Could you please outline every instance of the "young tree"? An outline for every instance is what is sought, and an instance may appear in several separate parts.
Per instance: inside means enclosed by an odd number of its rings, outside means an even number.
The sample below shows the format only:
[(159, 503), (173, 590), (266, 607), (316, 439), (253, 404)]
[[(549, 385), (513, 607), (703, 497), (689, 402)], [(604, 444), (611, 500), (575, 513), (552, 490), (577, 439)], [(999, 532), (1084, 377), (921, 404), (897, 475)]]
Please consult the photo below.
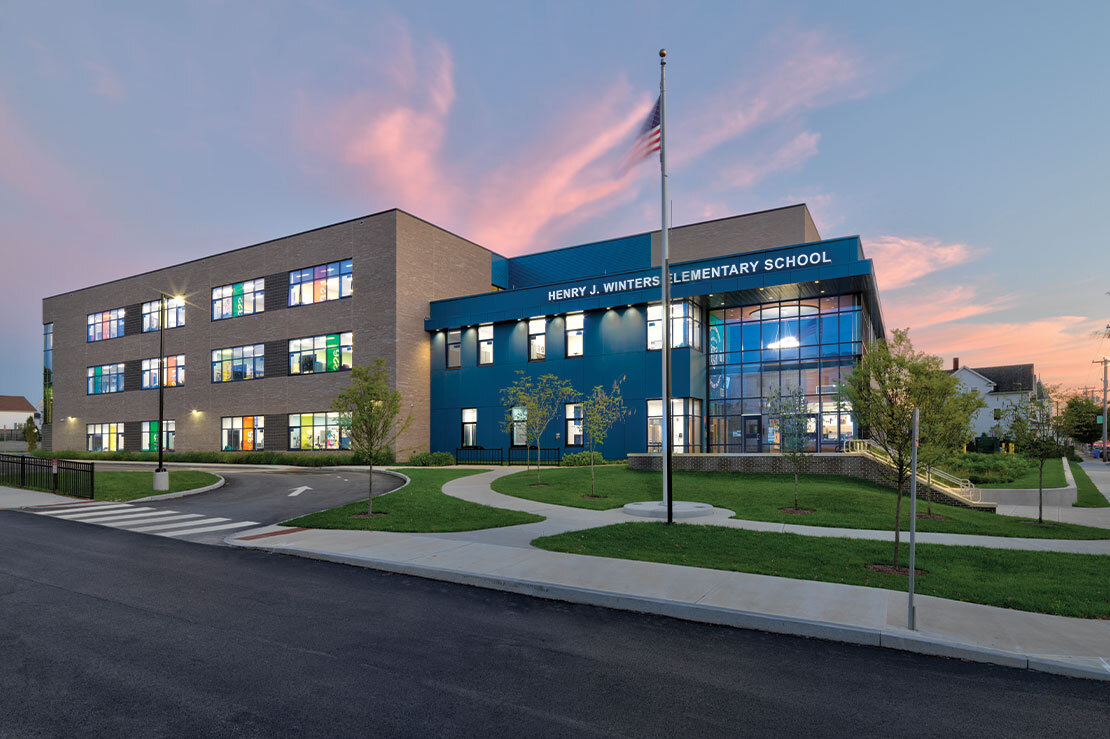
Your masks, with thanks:
[(613, 424), (623, 419), (628, 415), (628, 411), (624, 405), (620, 391), (620, 386), (624, 378), (614, 381), (611, 391), (607, 391), (601, 386), (595, 386), (592, 393), (582, 401), (582, 424), (590, 460), (591, 476), (591, 495), (596, 497), (594, 458), (596, 448), (603, 445)]
[(911, 473), (913, 444), (912, 411), (926, 403), (920, 377), (928, 372), (940, 370), (941, 359), (914, 350), (906, 329), (895, 329), (889, 339), (876, 341), (847, 378), (840, 381), (840, 398), (849, 402), (859, 424), (888, 456), (891, 469), (891, 478), (897, 490), (894, 521), (894, 568), (898, 569), (902, 497)]
[(768, 415), (779, 421), (780, 446), (781, 452), (790, 464), (794, 473), (794, 505), (791, 513), (800, 513), (798, 502), (798, 483), (799, 473), (808, 463), (811, 456), (809, 452), (811, 440), (816, 445), (816, 428), (811, 432), (809, 428), (810, 418), (808, 406), (803, 390), (799, 387), (795, 387), (771, 400)]
[(1101, 439), (1101, 425), (1096, 421), (1102, 410), (1100, 405), (1089, 398), (1080, 394), (1075, 394), (1067, 399), (1062, 417), (1063, 428), (1068, 436), (1080, 444), (1089, 445)]
[(1061, 445), (1062, 426), (1054, 415), (1052, 405), (1052, 395), (1057, 389), (1040, 386), (1034, 393), (1024, 396), (1009, 406), (1006, 415), (1009, 422), (1009, 431), (1018, 453), (1037, 462), (1039, 474), (1038, 515), (1038, 523), (1043, 524), (1043, 469), (1048, 460), (1062, 456)]
[[(530, 466), (530, 449), (534, 442), (539, 456), (540, 441), (544, 432), (563, 404), (576, 400), (579, 396), (568, 380), (561, 379), (552, 374), (545, 374), (535, 379), (525, 374), (524, 370), (517, 370), (517, 378), (515, 382), (502, 390), (502, 399), (507, 408), (503, 429), (511, 434), (515, 423), (523, 422), (525, 426), (526, 446), (526, 466)], [(524, 409), (525, 420), (514, 419), (512, 411), (514, 407)], [(536, 484), (540, 484), (540, 466), (537, 458)]]
[(409, 426), (412, 420), (411, 415), (400, 419), (402, 397), (400, 392), (390, 386), (391, 376), (383, 359), (375, 358), (370, 366), (355, 366), (351, 371), (351, 383), (343, 389), (333, 401), (331, 409), (340, 413), (341, 432), (346, 431), (349, 437), (351, 449), (369, 461), (371, 470), (368, 493), (367, 518), (373, 515), (372, 505), (373, 465), (375, 459), (393, 446), (396, 440)]
[(39, 430), (34, 420), (34, 416), (28, 416), (23, 426), (24, 437), (28, 447), (28, 451), (33, 453), (37, 448), (39, 437)]
[[(934, 367), (927, 367), (923, 364), (915, 369), (915, 396), (918, 400), (919, 416), (919, 439), (918, 460), (926, 468), (930, 485), (932, 481), (932, 468), (938, 465), (941, 460), (961, 449), (971, 436), (971, 420), (977, 410), (987, 405), (975, 390), (961, 390), (957, 377)], [(931, 497), (926, 496), (927, 515), (931, 515)]]

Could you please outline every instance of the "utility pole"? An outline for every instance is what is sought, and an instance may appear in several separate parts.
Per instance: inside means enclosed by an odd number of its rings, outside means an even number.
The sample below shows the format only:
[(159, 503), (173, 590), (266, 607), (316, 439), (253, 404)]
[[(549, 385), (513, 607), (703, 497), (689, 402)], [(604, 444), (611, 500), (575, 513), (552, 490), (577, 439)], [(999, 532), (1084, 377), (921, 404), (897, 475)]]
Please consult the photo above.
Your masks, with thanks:
[(1103, 407), (1102, 416), (1103, 420), (1102, 427), (1102, 445), (1101, 458), (1104, 464), (1110, 464), (1110, 460), (1107, 453), (1108, 429), (1108, 422), (1107, 413), (1108, 407), (1107, 396), (1108, 374), (1108, 364), (1110, 364), (1110, 358), (1104, 356), (1101, 360), (1094, 360), (1091, 362), (1097, 364), (1101, 363), (1103, 368)]

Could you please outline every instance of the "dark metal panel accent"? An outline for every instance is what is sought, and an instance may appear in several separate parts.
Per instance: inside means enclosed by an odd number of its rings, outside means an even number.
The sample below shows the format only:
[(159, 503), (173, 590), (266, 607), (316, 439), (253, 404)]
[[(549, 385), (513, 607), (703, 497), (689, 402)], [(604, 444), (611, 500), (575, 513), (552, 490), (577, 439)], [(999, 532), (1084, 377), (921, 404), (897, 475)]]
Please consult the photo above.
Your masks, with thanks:
[(140, 302), (132, 305), (125, 306), (124, 331), (125, 335), (136, 335), (141, 333), (142, 323), (141, 306)]
[(124, 449), (128, 451), (140, 451), (141, 447), (141, 421), (128, 421), (124, 423)]
[(283, 377), (288, 375), (288, 340), (275, 340), (265, 342), (265, 375), (267, 378), (278, 377)]
[(265, 430), (264, 449), (271, 451), (282, 451), (287, 450), (289, 445), (288, 430), (288, 414), (268, 414), (264, 416), (265, 420)]
[(141, 360), (137, 359), (124, 361), (124, 391), (142, 390), (142, 381)]
[(265, 276), (265, 312), (283, 309), (288, 307), (289, 283), (289, 276), (287, 271)]

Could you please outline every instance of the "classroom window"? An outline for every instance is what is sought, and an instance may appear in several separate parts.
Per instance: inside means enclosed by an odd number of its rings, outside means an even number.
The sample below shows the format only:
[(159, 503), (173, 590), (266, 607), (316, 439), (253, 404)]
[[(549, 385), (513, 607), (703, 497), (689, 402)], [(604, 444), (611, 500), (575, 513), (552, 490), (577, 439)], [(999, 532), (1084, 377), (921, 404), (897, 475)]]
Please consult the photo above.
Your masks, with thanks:
[(119, 363), (87, 368), (87, 395), (121, 392), (124, 390), (124, 363)]
[[(671, 398), (671, 419), (672, 451), (676, 453), (701, 452), (701, 400), (697, 398)], [(646, 401), (647, 409), (647, 451), (661, 451), (663, 439), (663, 401), (659, 399), (650, 399)]]
[(244, 417), (221, 417), (221, 450), (226, 451), (251, 451), (264, 449), (264, 442), (265, 420), (263, 416), (248, 416)]
[(288, 416), (289, 434), (289, 450), (309, 450), (350, 449), (349, 431), (350, 427), (350, 414), (337, 412), (294, 413)]
[(447, 332), (446, 355), (446, 368), (457, 368), (461, 366), (461, 330), (450, 330)]
[(43, 414), (42, 421), (44, 425), (52, 423), (53, 400), (52, 378), (53, 358), (53, 339), (54, 323), (44, 324), (43, 363)]
[(220, 320), (263, 312), (265, 308), (265, 282), (264, 277), (212, 288), (212, 321)]
[(580, 312), (567, 314), (565, 318), (566, 348), (566, 357), (578, 357), (583, 355), (584, 343), (583, 339), (584, 325), (584, 314)]
[(87, 342), (94, 342), (123, 336), (125, 332), (124, 323), (126, 309), (120, 308), (87, 315)]
[(347, 259), (289, 272), (289, 307), (319, 303), (353, 296), (353, 260)]
[(583, 445), (583, 434), (582, 405), (579, 403), (565, 404), (565, 432), (566, 446), (571, 447), (579, 447)]
[(516, 406), (511, 409), (511, 428), (510, 433), (512, 446), (522, 447), (527, 445), (527, 409), (524, 407)]
[(478, 327), (479, 354), (478, 359), (478, 365), (488, 365), (493, 363), (494, 359), (494, 332), (492, 324), (483, 324)]
[[(670, 342), (671, 348), (679, 348), (688, 347), (700, 350), (702, 346), (702, 312), (700, 307), (690, 301), (671, 301), (671, 331)], [(647, 311), (647, 350), (660, 350), (663, 344), (662, 333), (663, 329), (662, 322), (663, 310), (661, 304), (650, 304)]]
[[(141, 425), (142, 430), (140, 451), (158, 451), (158, 421), (143, 421)], [(165, 427), (162, 442), (164, 451), (174, 452), (175, 440), (175, 420), (165, 420)]]
[(477, 446), (477, 408), (463, 408), (461, 411), (461, 447), (472, 447)]
[(294, 375), (339, 371), (351, 369), (353, 357), (352, 332), (339, 333), (289, 340), (289, 374)]
[[(185, 322), (185, 310), (184, 297), (166, 298), (165, 303), (166, 329), (183, 326)], [(142, 332), (159, 331), (162, 300), (155, 300), (142, 304)]]
[[(185, 379), (185, 355), (171, 355), (166, 357), (165, 370), (163, 374), (166, 387), (175, 387), (184, 385)], [(142, 360), (141, 366), (142, 374), (142, 385), (143, 389), (157, 388), (159, 381), (159, 360), (154, 358)]]
[(546, 353), (546, 318), (540, 317), (538, 318), (533, 318), (528, 321), (529, 343), (529, 361), (537, 361), (545, 359)]
[(100, 424), (90, 424), (86, 426), (86, 450), (90, 452), (111, 451), (124, 450), (124, 423), (102, 423)]
[(254, 344), (213, 350), (211, 355), (212, 383), (257, 379), (263, 378), (265, 374), (265, 349), (264, 344)]

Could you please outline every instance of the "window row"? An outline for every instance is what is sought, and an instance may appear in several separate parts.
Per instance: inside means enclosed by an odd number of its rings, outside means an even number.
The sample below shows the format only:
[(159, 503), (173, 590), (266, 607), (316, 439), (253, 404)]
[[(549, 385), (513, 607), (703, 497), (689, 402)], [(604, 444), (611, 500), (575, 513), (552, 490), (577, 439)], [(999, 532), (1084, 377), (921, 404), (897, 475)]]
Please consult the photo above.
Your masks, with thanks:
[(87, 367), (87, 395), (121, 392), (124, 390), (124, 363)]
[(263, 343), (213, 350), (211, 355), (212, 379), (213, 383), (247, 380), (263, 378), (265, 373), (265, 348)]
[[(709, 350), (711, 355), (729, 354), (730, 358), (726, 361), (739, 361), (738, 353), (742, 351), (783, 350), (862, 341), (862, 315), (858, 311), (801, 318), (745, 323), (720, 323), (714, 316), (710, 315)], [(812, 355), (819, 355), (815, 350)]]
[(304, 269), (291, 271), (289, 275), (289, 306), (300, 306), (345, 298), (353, 295), (353, 260), (347, 259)]
[(862, 301), (861, 294), (845, 295), (771, 302), (710, 311), (711, 322), (716, 321), (728, 323), (773, 320), (830, 314), (840, 311), (860, 310)]
[(212, 321), (220, 320), (263, 312), (265, 308), (265, 278), (259, 278), (217, 287), (212, 289)]
[(166, 319), (165, 328), (175, 328), (185, 325), (185, 303), (183, 297), (175, 297), (165, 300), (164, 311), (162, 300), (151, 301), (143, 304), (141, 308), (142, 318), (142, 332), (158, 331), (161, 326), (161, 317), (164, 313)]
[[(158, 452), (158, 421), (142, 421), (141, 426), (140, 450), (146, 452)], [(175, 420), (165, 420), (165, 429), (162, 436), (163, 450), (173, 452), (175, 444)]]
[[(185, 385), (185, 355), (170, 355), (166, 357), (165, 367), (162, 375), (166, 387), (175, 387)], [(142, 389), (150, 389), (159, 387), (159, 368), (160, 362), (158, 357), (141, 361), (142, 383)]]
[(339, 371), (351, 369), (353, 361), (353, 332), (323, 335), (289, 340), (289, 374), (292, 375)]
[[(344, 450), (350, 448), (349, 414), (330, 412), (292, 414), (288, 416), (288, 449), (293, 450)], [(221, 450), (226, 451), (256, 451), (265, 449), (265, 416), (221, 417)], [(92, 452), (124, 450), (125, 422), (91, 424), (86, 425), (86, 450)], [(140, 451), (158, 451), (159, 421), (141, 421)], [(172, 452), (175, 448), (176, 420), (165, 420), (165, 428), (162, 434), (163, 450)]]
[(125, 329), (124, 324), (126, 309), (120, 308), (87, 315), (87, 342), (92, 342), (116, 338), (124, 335)]
[(773, 398), (800, 388), (804, 394), (836, 395), (840, 382), (850, 374), (855, 363), (849, 359), (826, 359), (821, 361), (812, 360), (786, 364), (773, 363), (712, 366), (708, 368), (709, 394), (710, 400), (728, 398)]

